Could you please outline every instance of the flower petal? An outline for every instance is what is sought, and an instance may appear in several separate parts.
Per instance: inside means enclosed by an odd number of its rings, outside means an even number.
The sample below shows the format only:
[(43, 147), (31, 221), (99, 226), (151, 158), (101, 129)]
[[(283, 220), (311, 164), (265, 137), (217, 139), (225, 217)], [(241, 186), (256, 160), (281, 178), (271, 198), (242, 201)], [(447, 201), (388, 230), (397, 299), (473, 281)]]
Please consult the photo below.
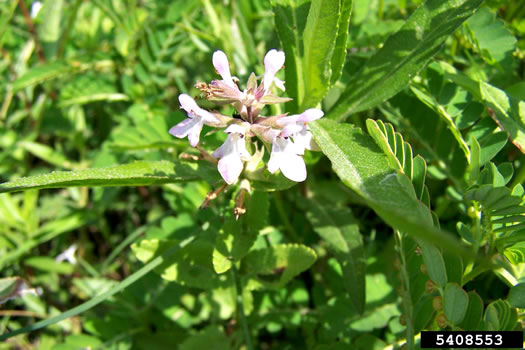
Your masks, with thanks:
[(307, 176), (306, 167), (303, 159), (301, 156), (291, 153), (287, 153), (283, 152), (283, 155), (280, 161), (280, 169), (284, 176), (291, 180), (296, 182), (300, 182), (305, 181)]
[(180, 94), (178, 98), (182, 109), (186, 111), (189, 117), (199, 116), (201, 121), (205, 124), (212, 125), (220, 123), (219, 119), (209, 112), (199, 107), (195, 101), (192, 97), (186, 94)]
[(188, 137), (189, 142), (192, 147), (194, 147), (198, 144), (200, 135), (203, 125), (202, 123), (199, 123), (197, 124), (189, 130)]
[(219, 74), (223, 79), (225, 83), (232, 87), (236, 86), (235, 85), (232, 79), (229, 67), (229, 63), (226, 54), (222, 51), (218, 50), (214, 52), (212, 57), (212, 61), (215, 68)]
[(264, 59), (265, 71), (263, 79), (263, 83), (265, 91), (268, 91), (272, 84), (275, 80), (275, 76), (278, 71), (283, 67), (285, 60), (285, 56), (284, 52), (273, 49), (268, 51)]
[(298, 122), (308, 123), (309, 122), (319, 119), (323, 117), (324, 113), (322, 110), (313, 108), (312, 109), (308, 109), (299, 115)]
[(194, 117), (196, 118), (187, 118), (182, 121), (170, 129), (169, 132), (172, 135), (178, 138), (183, 138), (187, 136), (191, 129), (201, 122), (199, 117)]
[(228, 184), (232, 184), (237, 181), (241, 173), (243, 168), (243, 164), (238, 154), (230, 153), (219, 160), (218, 165), (218, 169), (225, 182)]

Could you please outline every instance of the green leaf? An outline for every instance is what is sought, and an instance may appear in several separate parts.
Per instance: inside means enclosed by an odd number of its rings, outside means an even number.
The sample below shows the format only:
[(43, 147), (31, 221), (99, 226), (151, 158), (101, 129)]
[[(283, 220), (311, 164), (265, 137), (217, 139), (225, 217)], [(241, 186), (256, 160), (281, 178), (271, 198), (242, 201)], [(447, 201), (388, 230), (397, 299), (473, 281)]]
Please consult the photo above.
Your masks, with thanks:
[(269, 201), (267, 192), (260, 192), (256, 191), (245, 200), (246, 214), (242, 215), (237, 219), (232, 215), (228, 216), (224, 225), (216, 239), (216, 244), (213, 253), (213, 264), (214, 268), (217, 273), (223, 273), (229, 270), (234, 262), (243, 258), (248, 252), (254, 243), (258, 236), (260, 231), (264, 228), (267, 222), (269, 209)]
[(468, 294), (468, 307), (463, 321), (458, 325), (462, 328), (466, 330), (477, 330), (483, 316), (484, 305), (483, 301), (479, 295), (474, 291), (469, 291)]
[(58, 262), (54, 259), (50, 257), (44, 256), (34, 256), (24, 259), (24, 265), (30, 266), (38, 270), (49, 272), (51, 272), (68, 275), (72, 274), (75, 268), (74, 265), (69, 264), (64, 262)]
[(443, 252), (443, 259), (445, 263), (447, 280), (449, 282), (453, 282), (462, 285), (463, 269), (463, 262), (460, 256), (446, 252)]
[(468, 295), (458, 284), (454, 283), (449, 283), (445, 288), (443, 298), (443, 303), (444, 311), (445, 315), (450, 322), (455, 325), (459, 325), (463, 320), (467, 311), (469, 300)]
[(307, 217), (314, 229), (329, 245), (342, 268), (343, 276), (343, 283), (346, 289), (350, 294), (352, 304), (357, 312), (363, 313), (365, 306), (365, 271), (366, 267), (363, 243), (357, 222), (348, 208), (342, 207), (331, 207), (329, 203), (319, 202), (315, 199), (309, 199)]
[(334, 108), (329, 112), (329, 118), (340, 120), (351, 114), (371, 108), (385, 101), (399, 92), (428, 62), (435, 55), (440, 51), (443, 43), (475, 10), (484, 1), (480, 0), (428, 0), (416, 10), (398, 32), (389, 37), (382, 47), (373, 55), (358, 74), (352, 80), (336, 103)]
[[(218, 283), (218, 276), (213, 269), (212, 260), (212, 256), (214, 245), (206, 239), (198, 239), (184, 247), (177, 256), (166, 260), (163, 265), (156, 269), (162, 278), (168, 281), (175, 281), (182, 285), (204, 289), (216, 287)], [(146, 263), (152, 259), (163, 254), (167, 247), (171, 246), (177, 242), (173, 240), (145, 239), (136, 243), (131, 246), (132, 250), (140, 261)]]
[(62, 16), (63, 0), (46, 0), (43, 5), (41, 10), (42, 12), (41, 16), (42, 21), (39, 27), (39, 36), (42, 41), (47, 42), (56, 42), (60, 37), (61, 32), (60, 28), (60, 24)]
[(422, 247), (422, 253), (424, 262), (430, 278), (434, 282), (442, 288), (446, 285), (448, 280), (447, 276), (447, 272), (444, 260), (442, 255), (440, 251), (436, 247), (423, 243)]
[(308, 13), (310, 3), (309, 0), (272, 0), (272, 8), (275, 18), (275, 26), (284, 51), (286, 56), (285, 69), (285, 75), (287, 94), (295, 99), (287, 104), (288, 111), (297, 112), (304, 97), (303, 63), (302, 62), (303, 52), (303, 43), (302, 34), (305, 29)]
[(513, 144), (523, 153), (525, 153), (525, 126), (524, 122), (525, 118), (525, 101), (520, 101), (504, 92), (504, 91), (484, 82), (480, 82), (479, 86), (481, 97), (488, 106), (493, 109), (494, 113), (493, 117), (500, 127), (505, 130)]
[(511, 58), (517, 41), (513, 34), (505, 27), (505, 23), (496, 17), (497, 16), (485, 7), (481, 9), (464, 23), (469, 30), (471, 38), (474, 43), (476, 49), (484, 60), (488, 63), (493, 65), (506, 59)]
[(0, 184), (0, 193), (34, 189), (58, 188), (83, 186), (96, 187), (121, 186), (137, 186), (156, 185), (195, 180), (199, 178), (199, 168), (196, 169), (188, 163), (163, 161), (138, 161), (133, 163), (104, 168), (80, 170), (67, 172), (54, 172), (47, 174), (20, 178), (6, 183)]
[(511, 288), (507, 299), (510, 304), (514, 307), (521, 308), (525, 308), (525, 283), (519, 283)]
[(173, 256), (178, 253), (180, 249), (186, 246), (194, 240), (196, 236), (190, 236), (176, 245), (171, 247), (165, 251), (162, 255), (157, 257), (109, 290), (100, 294), (84, 303), (58, 315), (25, 327), (19, 328), (11, 332), (0, 335), (0, 342), (17, 335), (26, 333), (41, 329), (64, 320), (82, 313), (92, 308), (106, 300), (117, 293), (123, 290), (165, 262), (165, 260)]
[(254, 277), (256, 286), (265, 286), (277, 288), (281, 288), (293, 278), (313, 265), (317, 257), (314, 251), (310, 248), (306, 246), (298, 244), (280, 244), (265, 249), (255, 250), (249, 253), (242, 262), (243, 271)]
[(346, 60), (347, 44), (349, 33), (350, 18), (353, 6), (353, 0), (341, 0), (338, 27), (338, 32), (336, 37), (334, 51), (331, 60), (331, 71), (330, 85), (335, 84), (340, 77)]
[(485, 324), (485, 329), (491, 331), (499, 331), (512, 330), (515, 328), (517, 320), (517, 313), (515, 308), (511, 308), (510, 304), (506, 301), (499, 299), (487, 305), (483, 319)]
[(461, 255), (470, 255), (464, 248), (463, 244), (449, 234), (439, 230), (433, 226), (433, 220), (429, 209), (419, 201), (415, 194), (413, 186), (408, 177), (393, 170), (387, 158), (368, 135), (363, 134), (361, 130), (348, 124), (339, 124), (334, 121), (325, 119), (310, 124), (312, 132), (317, 143), (323, 152), (332, 162), (333, 169), (345, 185), (349, 187), (361, 196), (372, 209), (390, 225), (417, 238), (422, 238), (446, 249)]
[(328, 89), (332, 73), (331, 68), (331, 60), (335, 45), (338, 33), (338, 29), (340, 9), (340, 1), (326, 0), (312, 0), (303, 37), (304, 57), (304, 74), (305, 94), (300, 109), (302, 110), (316, 106), (319, 101), (323, 98)]
[(61, 153), (46, 145), (39, 143), (28, 141), (21, 141), (18, 145), (29, 152), (35, 156), (44, 160), (56, 166), (67, 169), (77, 169), (81, 166), (70, 161)]

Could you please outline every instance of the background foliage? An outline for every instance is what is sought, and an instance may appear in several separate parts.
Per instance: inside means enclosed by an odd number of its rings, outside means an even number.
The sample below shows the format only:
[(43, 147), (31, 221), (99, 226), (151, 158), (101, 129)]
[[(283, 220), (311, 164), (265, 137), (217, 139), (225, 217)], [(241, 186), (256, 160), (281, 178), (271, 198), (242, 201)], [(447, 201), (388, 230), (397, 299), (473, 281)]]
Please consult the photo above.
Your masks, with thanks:
[[(0, 324), (0, 349), (197, 349), (349, 349), (418, 348), (420, 330), (521, 330), (525, 300), (525, 208), (523, 204), (525, 171), (525, 9), (519, 0), (227, 0), (223, 1), (99, 0), (46, 0), (36, 18), (30, 16), (30, 1), (0, 1), (0, 174)], [(196, 96), (195, 82), (216, 79), (210, 55), (220, 48), (232, 59), (232, 70), (242, 81), (252, 72), (263, 74), (262, 57), (272, 47), (286, 52), (284, 78), (290, 103), (268, 107), (268, 115), (320, 107), (326, 116), (310, 126), (322, 153), (307, 153), (308, 180), (295, 186), (280, 175), (271, 176), (262, 169), (249, 178), (253, 191), (244, 194), (247, 213), (236, 220), (233, 212), (240, 189), (231, 185), (203, 208), (207, 194), (223, 185), (216, 169), (184, 140), (174, 139), (167, 130), (186, 117), (176, 101), (180, 92)], [(212, 151), (226, 138), (214, 132), (201, 138), (202, 148)], [(74, 244), (75, 260), (61, 261), (54, 259)], [(202, 102), (207, 109), (221, 108)]]

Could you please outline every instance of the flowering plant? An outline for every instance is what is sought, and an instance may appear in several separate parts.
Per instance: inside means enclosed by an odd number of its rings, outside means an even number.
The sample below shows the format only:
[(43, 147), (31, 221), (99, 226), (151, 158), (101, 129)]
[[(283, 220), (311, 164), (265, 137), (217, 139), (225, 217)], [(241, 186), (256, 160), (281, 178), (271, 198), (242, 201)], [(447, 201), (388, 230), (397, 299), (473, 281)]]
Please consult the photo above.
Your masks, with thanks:
[(239, 87), (230, 72), (228, 59), (225, 53), (221, 51), (214, 52), (212, 60), (215, 68), (223, 80), (214, 80), (209, 84), (197, 82), (196, 86), (202, 93), (205, 98), (218, 104), (231, 104), (237, 112), (236, 116), (229, 117), (216, 112), (210, 112), (200, 107), (191, 96), (184, 94), (179, 95), (180, 107), (186, 111), (188, 118), (171, 128), (169, 133), (179, 138), (187, 137), (192, 147), (197, 147), (203, 125), (219, 128), (225, 128), (224, 132), (228, 134), (226, 141), (211, 156), (219, 158), (218, 169), (226, 184), (234, 184), (239, 179), (244, 167), (243, 161), (257, 163), (262, 159), (264, 148), (253, 147), (257, 150), (253, 155), (248, 152), (246, 143), (255, 143), (257, 138), (272, 151), (267, 165), (268, 171), (274, 173), (280, 170), (285, 177), (296, 182), (303, 182), (307, 177), (305, 164), (302, 156), (305, 150), (318, 150), (307, 123), (322, 117), (324, 113), (318, 109), (308, 109), (301, 114), (289, 116), (285, 114), (267, 117), (260, 114), (265, 105), (288, 102), (292, 99), (272, 95), (273, 86), (285, 91), (284, 82), (276, 77), (277, 72), (284, 66), (285, 58), (284, 52), (273, 49), (268, 51), (264, 59), (265, 72), (259, 85), (255, 72), (251, 74), (243, 92)]

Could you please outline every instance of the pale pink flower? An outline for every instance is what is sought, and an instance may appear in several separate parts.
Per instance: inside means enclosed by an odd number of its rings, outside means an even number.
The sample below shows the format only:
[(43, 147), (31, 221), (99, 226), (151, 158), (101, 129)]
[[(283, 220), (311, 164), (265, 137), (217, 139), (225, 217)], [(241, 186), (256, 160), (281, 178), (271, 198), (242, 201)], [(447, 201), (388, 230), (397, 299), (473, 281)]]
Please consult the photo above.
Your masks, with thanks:
[(219, 119), (209, 112), (199, 107), (192, 97), (183, 93), (179, 97), (179, 101), (182, 109), (183, 109), (187, 112), (188, 118), (184, 120), (169, 130), (169, 133), (179, 138), (183, 138), (187, 136), (192, 147), (194, 147), (198, 144), (201, 130), (204, 124), (213, 125), (220, 123)]
[(245, 137), (247, 126), (249, 129), (249, 123), (244, 123), (240, 124), (233, 124), (224, 130), (228, 135), (226, 141), (211, 155), (216, 158), (220, 158), (218, 165), (218, 169), (225, 182), (228, 184), (232, 184), (236, 182), (240, 175), (243, 169), (243, 161), (249, 160), (251, 156), (247, 150), (245, 145), (246, 141)]
[(269, 90), (273, 82), (280, 89), (285, 92), (284, 82), (275, 77), (276, 73), (283, 67), (285, 60), (285, 56), (284, 52), (273, 49), (268, 51), (264, 59), (265, 71), (263, 78), (263, 82), (265, 93)]

